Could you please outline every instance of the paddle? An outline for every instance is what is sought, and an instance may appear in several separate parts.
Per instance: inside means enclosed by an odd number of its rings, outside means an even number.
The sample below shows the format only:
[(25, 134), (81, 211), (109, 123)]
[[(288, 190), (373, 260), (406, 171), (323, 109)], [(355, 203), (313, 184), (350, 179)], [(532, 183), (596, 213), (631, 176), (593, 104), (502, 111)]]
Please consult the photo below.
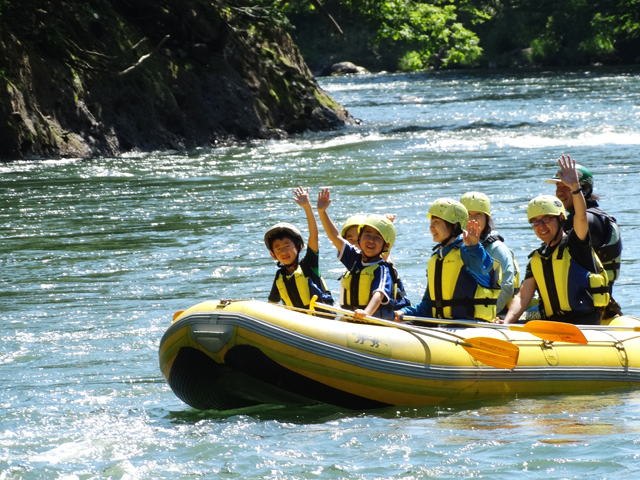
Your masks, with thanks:
[(550, 341), (560, 341), (568, 343), (585, 344), (589, 343), (579, 328), (572, 324), (541, 320), (532, 320), (523, 325), (511, 324), (496, 324), (488, 322), (479, 322), (471, 320), (439, 319), (427, 318), (411, 316), (404, 316), (403, 319), (413, 321), (417, 321), (444, 324), (452, 324), (463, 325), (471, 327), (479, 327), (520, 331), (526, 332), (543, 339)]
[[(402, 330), (435, 338), (462, 346), (470, 355), (485, 364), (496, 368), (511, 369), (515, 367), (518, 359), (519, 351), (519, 347), (507, 341), (488, 337), (478, 337), (466, 338), (447, 332), (441, 332), (427, 328), (422, 328), (414, 327), (404, 324), (372, 317), (366, 316), (355, 320), (361, 321), (364, 320), (368, 323), (396, 328)], [(313, 297), (309, 306), (310, 311), (314, 311), (316, 307), (325, 310), (337, 312), (350, 317), (354, 318), (354, 312), (340, 308), (316, 302), (317, 297)], [(454, 340), (442, 335), (446, 335), (457, 338)]]
[(613, 326), (605, 325), (579, 325), (580, 328), (586, 330), (604, 330), (608, 331), (613, 330), (625, 331), (640, 332), (640, 326), (619, 326), (611, 325)]

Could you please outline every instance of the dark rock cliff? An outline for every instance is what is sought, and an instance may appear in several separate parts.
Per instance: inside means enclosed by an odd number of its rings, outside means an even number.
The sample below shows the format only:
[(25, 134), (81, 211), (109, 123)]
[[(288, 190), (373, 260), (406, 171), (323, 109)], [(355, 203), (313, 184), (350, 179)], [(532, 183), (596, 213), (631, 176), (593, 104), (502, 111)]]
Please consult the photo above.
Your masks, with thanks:
[(242, 6), (242, 0), (92, 0), (81, 2), (54, 0), (0, 0), (0, 153), (0, 159), (109, 156), (133, 150), (147, 151), (212, 146), (249, 139), (283, 138), (287, 133), (332, 129), (354, 121), (349, 114), (318, 86), (291, 39), (263, 10)]

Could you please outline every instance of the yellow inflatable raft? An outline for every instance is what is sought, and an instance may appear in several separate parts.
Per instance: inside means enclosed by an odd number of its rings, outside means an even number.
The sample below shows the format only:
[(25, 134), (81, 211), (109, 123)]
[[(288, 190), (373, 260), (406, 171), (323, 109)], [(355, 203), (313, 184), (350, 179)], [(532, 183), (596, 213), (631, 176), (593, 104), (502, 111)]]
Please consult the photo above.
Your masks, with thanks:
[[(161, 340), (159, 354), (160, 368), (167, 382), (178, 397), (194, 408), (225, 410), (261, 404), (305, 405), (323, 402), (353, 409), (366, 409), (397, 405), (417, 406), (455, 403), (502, 397), (598, 392), (608, 389), (640, 386), (640, 320), (630, 317), (617, 317), (603, 327), (580, 326), (586, 343), (546, 340), (519, 327), (501, 328), (489, 324), (475, 328), (460, 325), (404, 328), (338, 321), (289, 310), (280, 306), (258, 301), (208, 301), (178, 313)], [(503, 350), (506, 356), (505, 364), (493, 362)]]

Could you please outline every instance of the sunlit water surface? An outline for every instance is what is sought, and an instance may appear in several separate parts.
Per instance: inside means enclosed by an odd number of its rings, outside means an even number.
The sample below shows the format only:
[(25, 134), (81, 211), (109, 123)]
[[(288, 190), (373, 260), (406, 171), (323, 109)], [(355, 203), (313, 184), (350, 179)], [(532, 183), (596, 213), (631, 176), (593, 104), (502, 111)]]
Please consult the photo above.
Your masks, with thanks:
[[(267, 406), (232, 412), (199, 412), (180, 402), (165, 383), (158, 368), (158, 343), (174, 312), (209, 298), (267, 298), (275, 270), (262, 240), (265, 230), (276, 221), (289, 221), (307, 230), (303, 211), (291, 199), (294, 186), (330, 187), (334, 200), (328, 211), (337, 224), (358, 212), (396, 213), (398, 238), (392, 253), (413, 301), (419, 300), (425, 287), (425, 266), (433, 246), (426, 216), (430, 203), (442, 196), (458, 198), (467, 191), (481, 190), (490, 196), (497, 227), (524, 268), (528, 253), (539, 244), (525, 218), (526, 203), (536, 195), (555, 191), (544, 180), (554, 174), (556, 157), (566, 152), (592, 170), (603, 207), (620, 221), (624, 242), (622, 274), (614, 293), (626, 313), (640, 317), (639, 289), (640, 78), (637, 71), (593, 69), (589, 71), (465, 72), (365, 76), (322, 79), (322, 86), (364, 124), (336, 132), (307, 134), (287, 140), (220, 149), (87, 160), (47, 160), (0, 165), (0, 380), (0, 479), (180, 478), (369, 479), (412, 478), (637, 478), (640, 470), (640, 391), (630, 390), (590, 395), (508, 399), (479, 404), (355, 412), (328, 406), (289, 408)], [(328, 240), (321, 234), (321, 269), (333, 292), (342, 269)]]

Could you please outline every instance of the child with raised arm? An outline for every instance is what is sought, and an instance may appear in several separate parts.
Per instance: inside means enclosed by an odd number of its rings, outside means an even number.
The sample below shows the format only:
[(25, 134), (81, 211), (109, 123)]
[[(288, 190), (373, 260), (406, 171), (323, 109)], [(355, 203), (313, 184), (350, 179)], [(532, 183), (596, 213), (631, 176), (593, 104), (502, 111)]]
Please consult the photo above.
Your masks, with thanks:
[(309, 237), (305, 257), (300, 261), (299, 256), (304, 246), (304, 240), (300, 231), (292, 224), (283, 222), (276, 224), (265, 233), (264, 240), (272, 258), (276, 261), (279, 269), (274, 280), (271, 292), (269, 296), (269, 302), (278, 303), (282, 300), (285, 305), (308, 309), (312, 297), (316, 294), (318, 302), (333, 305), (333, 298), (320, 274), (318, 252), (318, 230), (315, 218), (309, 199), (309, 188), (297, 187), (294, 191), (294, 201), (305, 210), (309, 231)]
[[(404, 285), (395, 268), (394, 261), (389, 251), (382, 254), (383, 260), (388, 263), (393, 278), (395, 295), (394, 300), (394, 311), (411, 305), (411, 302), (406, 293)], [(358, 232), (360, 226), (367, 216), (363, 214), (358, 214), (348, 218), (343, 225), (340, 235), (352, 245), (359, 248), (358, 241)], [(393, 224), (396, 214), (387, 213), (383, 215)], [(341, 276), (339, 280), (343, 278)]]
[(329, 189), (325, 188), (319, 192), (317, 208), (323, 226), (327, 235), (338, 251), (338, 257), (348, 271), (341, 279), (341, 288), (340, 303), (342, 307), (354, 311), (354, 318), (358, 319), (368, 315), (386, 319), (393, 319), (394, 301), (394, 283), (389, 266), (381, 256), (389, 252), (395, 240), (395, 227), (387, 218), (381, 215), (367, 215), (359, 226), (358, 231), (358, 246), (352, 245), (341, 236), (339, 231), (328, 216), (327, 209), (331, 202)]

